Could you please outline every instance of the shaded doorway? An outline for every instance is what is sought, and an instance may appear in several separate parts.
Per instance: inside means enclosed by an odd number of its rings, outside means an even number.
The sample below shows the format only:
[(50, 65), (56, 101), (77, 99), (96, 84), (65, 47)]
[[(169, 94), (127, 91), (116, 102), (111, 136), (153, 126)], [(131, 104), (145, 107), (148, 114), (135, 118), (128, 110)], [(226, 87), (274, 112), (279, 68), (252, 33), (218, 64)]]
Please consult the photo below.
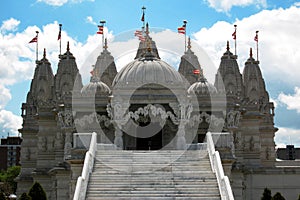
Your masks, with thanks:
[(136, 149), (137, 150), (158, 150), (162, 148), (162, 127), (158, 124), (160, 123), (140, 123), (138, 124), (141, 126), (137, 127)]

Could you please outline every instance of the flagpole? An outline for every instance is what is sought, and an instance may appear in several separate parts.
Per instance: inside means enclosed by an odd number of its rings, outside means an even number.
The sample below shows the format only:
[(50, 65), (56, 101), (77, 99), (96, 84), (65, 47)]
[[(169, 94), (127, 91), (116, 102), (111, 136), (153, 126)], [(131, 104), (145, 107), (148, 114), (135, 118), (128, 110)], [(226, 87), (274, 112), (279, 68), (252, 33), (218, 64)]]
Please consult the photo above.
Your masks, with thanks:
[(185, 20), (183, 20), (184, 25), (185, 29), (185, 53), (186, 51), (186, 31), (187, 33), (186, 28), (187, 21)]
[(60, 40), (59, 46), (60, 50), (60, 54), (58, 55), (61, 55), (61, 32), (62, 24), (59, 24), (59, 28)]
[(106, 21), (105, 20), (101, 20), (100, 22), (103, 27), (102, 41), (102, 50), (104, 50), (104, 29)]
[(259, 53), (258, 48), (258, 33), (259, 31), (257, 29), (256, 34), (256, 41), (257, 55), (257, 61), (259, 61), (258, 58), (258, 51)]
[(237, 55), (237, 38), (236, 40), (237, 37), (236, 36), (237, 32), (236, 34), (237, 29), (237, 25), (234, 25), (235, 29), (235, 55)]
[(36, 31), (37, 36), (35, 37), (37, 37), (36, 48), (36, 61), (38, 61), (38, 41), (39, 41), (38, 37), (39, 31)]
[(142, 8), (143, 14), (142, 15), (143, 27), (145, 27), (145, 11), (146, 7), (143, 6)]
[[(146, 39), (147, 39), (145, 33), (146, 26), (145, 21), (145, 11), (146, 7), (144, 5), (142, 8), (142, 16), (141, 21), (143, 22), (142, 33), (145, 38)], [(142, 43), (142, 48), (144, 49), (144, 53), (146, 53), (146, 41)]]

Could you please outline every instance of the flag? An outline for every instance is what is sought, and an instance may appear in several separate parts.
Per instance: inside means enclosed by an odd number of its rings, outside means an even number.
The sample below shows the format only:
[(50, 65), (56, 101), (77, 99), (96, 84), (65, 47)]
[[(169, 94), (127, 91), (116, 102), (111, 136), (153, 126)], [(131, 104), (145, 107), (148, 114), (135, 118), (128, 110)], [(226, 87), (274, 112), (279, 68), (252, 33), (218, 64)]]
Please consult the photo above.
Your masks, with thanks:
[(144, 42), (146, 39), (144, 36), (139, 36), (139, 40)]
[(142, 22), (144, 22), (145, 18), (145, 13), (143, 12), (141, 19)]
[(134, 35), (138, 37), (140, 41), (145, 41), (146, 40), (144, 36), (143, 37), (143, 32), (140, 30), (136, 30), (134, 34)]
[(56, 40), (60, 40), (61, 38), (61, 24), (60, 26), (58, 35), (58, 39)]
[(232, 34), (233, 39), (236, 40), (236, 29)]
[(185, 34), (185, 25), (181, 26), (183, 27), (178, 27), (178, 33), (183, 34)]
[(36, 36), (28, 43), (36, 43), (38, 40), (38, 36)]
[(199, 69), (195, 69), (194, 71), (193, 69), (193, 74), (200, 74), (200, 70)]
[(93, 77), (94, 75), (94, 68), (91, 72), (90, 70), (90, 73)]
[(136, 30), (134, 34), (136, 36), (144, 35), (142, 34), (144, 33), (140, 30)]
[(98, 25), (98, 29), (97, 34), (103, 34), (104, 30), (104, 29), (103, 25)]
[(254, 38), (254, 41), (258, 42), (258, 35), (256, 31), (256, 34)]

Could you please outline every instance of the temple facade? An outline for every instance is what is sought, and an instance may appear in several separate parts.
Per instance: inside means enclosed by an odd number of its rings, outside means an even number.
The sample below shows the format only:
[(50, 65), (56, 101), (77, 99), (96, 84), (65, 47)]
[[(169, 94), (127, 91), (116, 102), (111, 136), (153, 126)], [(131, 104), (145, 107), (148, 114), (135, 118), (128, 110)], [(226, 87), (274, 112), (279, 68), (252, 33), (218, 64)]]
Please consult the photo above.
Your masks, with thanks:
[(27, 192), (35, 181), (41, 183), (49, 199), (72, 199), (77, 179), (81, 172), (86, 148), (78, 144), (77, 133), (97, 133), (97, 143), (111, 145), (117, 150), (181, 150), (197, 148), (197, 144), (205, 143), (206, 132), (218, 133), (215, 144), (221, 155), (223, 167), (230, 180), (235, 199), (259, 199), (265, 187), (280, 192), (288, 199), (300, 195), (300, 167), (279, 166), (276, 162), (274, 136), (277, 129), (274, 125), (274, 105), (270, 100), (258, 61), (253, 58), (252, 49), (241, 74), (236, 56), (231, 53), (228, 41), (213, 84), (208, 82), (201, 66), (201, 62), (192, 50), (191, 41), (188, 41), (187, 51), (182, 55), (178, 70), (161, 59), (155, 42), (151, 38), (147, 26), (146, 41), (140, 42), (135, 59), (117, 72), (113, 55), (109, 52), (106, 41), (103, 50), (96, 60), (92, 75), (88, 84), (83, 86), (76, 60), (68, 45), (66, 53), (60, 55), (56, 75), (53, 71), (45, 51), (42, 59), (36, 62), (36, 67), (26, 101), (22, 106), (23, 125), (21, 131), (23, 139), (21, 153), (21, 172), (17, 179), (18, 183), (18, 195)]

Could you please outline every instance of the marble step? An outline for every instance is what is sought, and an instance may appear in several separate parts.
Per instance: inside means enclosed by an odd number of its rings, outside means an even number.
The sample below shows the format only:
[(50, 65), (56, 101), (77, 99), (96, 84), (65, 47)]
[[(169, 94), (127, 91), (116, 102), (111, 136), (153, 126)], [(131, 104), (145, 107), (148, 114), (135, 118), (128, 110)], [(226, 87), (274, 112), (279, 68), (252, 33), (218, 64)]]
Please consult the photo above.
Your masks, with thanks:
[[(208, 196), (200, 197), (180, 197), (148, 197), (142, 196), (144, 197), (130, 197), (130, 200), (218, 200), (222, 199), (218, 196), (214, 196), (206, 197)], [(96, 197), (90, 196), (92, 197), (88, 197), (87, 200), (128, 200), (128, 197), (104, 197), (94, 196)]]
[(93, 171), (90, 177), (87, 192), (86, 199), (90, 200), (99, 199), (108, 199), (112, 200), (116, 199), (120, 200), (125, 199), (137, 199), (141, 200), (146, 199), (157, 200), (162, 199), (166, 200), (171, 199), (188, 199), (213, 200), (217, 199), (220, 200), (220, 196), (216, 176), (212, 171), (209, 159), (206, 151), (176, 151), (168, 151), (98, 151), (96, 155)]
[(95, 194), (91, 194), (85, 199), (90, 199), (94, 197), (100, 199), (104, 197), (108, 198), (118, 198), (116, 199), (125, 198), (130, 199), (139, 197), (141, 199), (151, 199), (159, 197), (164, 197), (164, 199), (171, 198), (171, 197), (176, 198), (176, 200), (180, 197), (185, 197), (183, 198), (190, 199), (191, 197), (196, 198), (197, 196), (198, 200), (200, 198), (205, 198), (209, 199), (216, 198), (221, 199), (219, 195), (218, 197), (218, 194), (177, 194), (176, 193), (170, 194), (158, 194), (140, 193), (136, 193), (120, 194), (116, 193), (112, 194), (101, 194), (101, 196), (99, 196), (96, 192)]

